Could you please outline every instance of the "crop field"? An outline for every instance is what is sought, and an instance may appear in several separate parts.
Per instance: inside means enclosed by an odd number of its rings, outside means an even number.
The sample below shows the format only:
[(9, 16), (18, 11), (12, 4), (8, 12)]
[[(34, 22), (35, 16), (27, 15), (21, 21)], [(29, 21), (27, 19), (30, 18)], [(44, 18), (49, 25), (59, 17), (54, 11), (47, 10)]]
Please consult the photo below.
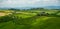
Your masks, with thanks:
[[(60, 29), (60, 10), (42, 10), (40, 11), (40, 10), (26, 10), (26, 11), (16, 11), (16, 13), (14, 14), (11, 11), (7, 10), (6, 11), (4, 10), (4, 12), (3, 13), (4, 15), (2, 15), (2, 12), (0, 13), (1, 15), (0, 15), (0, 29)], [(46, 16), (39, 16), (37, 14), (41, 12), (46, 12), (46, 13), (49, 13), (49, 15)], [(1, 10), (0, 10), (1, 11)]]

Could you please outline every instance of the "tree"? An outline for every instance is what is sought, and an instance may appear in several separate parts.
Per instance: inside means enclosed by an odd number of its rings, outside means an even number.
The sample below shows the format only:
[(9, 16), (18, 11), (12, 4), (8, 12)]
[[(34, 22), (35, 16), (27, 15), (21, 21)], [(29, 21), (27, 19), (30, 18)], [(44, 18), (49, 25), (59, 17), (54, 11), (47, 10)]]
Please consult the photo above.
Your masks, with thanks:
[(21, 10), (19, 9), (11, 8), (7, 10), (19, 11)]

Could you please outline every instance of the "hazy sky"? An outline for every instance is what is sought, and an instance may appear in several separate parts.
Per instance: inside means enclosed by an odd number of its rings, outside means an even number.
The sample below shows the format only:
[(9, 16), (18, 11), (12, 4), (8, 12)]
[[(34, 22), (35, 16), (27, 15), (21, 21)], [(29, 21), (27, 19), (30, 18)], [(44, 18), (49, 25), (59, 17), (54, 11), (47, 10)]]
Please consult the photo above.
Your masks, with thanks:
[(35, 7), (48, 6), (60, 6), (60, 0), (0, 0), (0, 7)]

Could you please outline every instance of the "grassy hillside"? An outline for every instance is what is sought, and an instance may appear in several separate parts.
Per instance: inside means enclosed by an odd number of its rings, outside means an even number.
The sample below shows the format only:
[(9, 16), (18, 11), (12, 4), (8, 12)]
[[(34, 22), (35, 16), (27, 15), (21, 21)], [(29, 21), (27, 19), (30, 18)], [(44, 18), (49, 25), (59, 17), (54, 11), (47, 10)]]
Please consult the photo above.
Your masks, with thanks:
[[(15, 14), (3, 16), (0, 17), (0, 29), (60, 29), (60, 12), (58, 13), (57, 14), (58, 10), (28, 10), (26, 11), (17, 11), (17, 13)], [(38, 13), (43, 12), (43, 11), (50, 14), (51, 15), (45, 16), (37, 16)], [(8, 11), (8, 13), (11, 13), (11, 11)], [(7, 13), (7, 11), (3, 11), (6, 13)], [(13, 16), (14, 16), (14, 17), (13, 18)]]

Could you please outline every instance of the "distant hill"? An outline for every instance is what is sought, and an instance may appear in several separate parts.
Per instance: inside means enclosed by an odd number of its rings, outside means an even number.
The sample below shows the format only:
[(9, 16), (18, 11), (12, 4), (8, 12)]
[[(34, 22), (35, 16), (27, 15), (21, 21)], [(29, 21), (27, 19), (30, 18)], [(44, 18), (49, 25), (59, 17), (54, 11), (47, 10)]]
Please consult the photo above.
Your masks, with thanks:
[[(42, 8), (53, 9), (60, 9), (60, 6), (45, 6), (43, 7), (15, 7), (15, 9), (25, 9), (36, 8)], [(10, 7), (3, 7), (5, 8), (0, 8), (1, 9), (10, 9), (12, 7), (8, 8)]]
[(45, 7), (42, 8), (54, 9), (60, 9), (60, 6), (47, 6)]

